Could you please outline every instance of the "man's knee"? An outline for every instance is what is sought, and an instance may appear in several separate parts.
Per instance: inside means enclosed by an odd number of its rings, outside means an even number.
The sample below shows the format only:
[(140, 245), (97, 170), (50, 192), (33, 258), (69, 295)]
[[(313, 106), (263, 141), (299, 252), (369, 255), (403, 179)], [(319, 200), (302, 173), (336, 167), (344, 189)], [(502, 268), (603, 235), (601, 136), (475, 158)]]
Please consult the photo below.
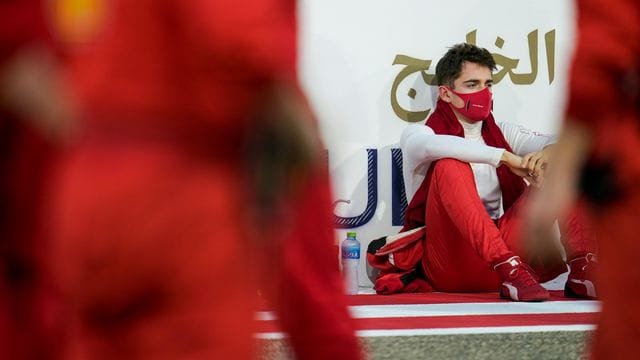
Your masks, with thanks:
[(436, 177), (451, 175), (458, 177), (461, 175), (473, 176), (471, 168), (469, 163), (461, 161), (456, 159), (450, 158), (444, 158), (436, 162), (433, 170)]
[(466, 189), (473, 189), (475, 192), (475, 182), (472, 170), (469, 163), (450, 158), (446, 158), (437, 161), (434, 165), (430, 188), (435, 188), (434, 191), (443, 192), (441, 191), (452, 192), (460, 192), (469, 193), (469, 191), (462, 191)]

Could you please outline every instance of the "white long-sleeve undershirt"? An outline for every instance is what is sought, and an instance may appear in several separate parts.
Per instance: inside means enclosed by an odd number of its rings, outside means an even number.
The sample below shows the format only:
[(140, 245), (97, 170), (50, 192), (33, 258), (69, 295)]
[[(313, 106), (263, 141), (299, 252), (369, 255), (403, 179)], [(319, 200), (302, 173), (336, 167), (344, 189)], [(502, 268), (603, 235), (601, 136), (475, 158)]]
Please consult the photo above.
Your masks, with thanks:
[[(444, 158), (451, 158), (470, 163), (473, 172), (478, 193), (486, 209), (491, 217), (495, 219), (500, 217), (503, 212), (501, 200), (502, 196), (497, 176), (496, 169), (505, 150), (486, 145), (481, 135), (482, 122), (472, 124), (462, 123), (466, 138), (448, 135), (437, 135), (427, 126), (419, 124), (410, 125), (402, 133), (400, 143), (403, 155), (403, 174), (407, 198), (412, 199), (416, 191), (423, 181), (432, 162)], [(540, 150), (545, 146), (555, 141), (555, 136), (540, 134), (529, 130), (521, 126), (509, 123), (498, 123), (499, 127), (515, 154), (521, 155)]]

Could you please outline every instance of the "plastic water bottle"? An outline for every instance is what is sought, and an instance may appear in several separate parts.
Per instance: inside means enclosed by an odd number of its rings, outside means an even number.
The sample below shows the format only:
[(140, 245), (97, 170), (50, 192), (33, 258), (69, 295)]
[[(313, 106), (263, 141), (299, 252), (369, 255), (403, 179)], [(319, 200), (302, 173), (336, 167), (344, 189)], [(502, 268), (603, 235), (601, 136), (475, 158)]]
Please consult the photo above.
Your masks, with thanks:
[(357, 241), (355, 232), (347, 232), (347, 238), (341, 242), (341, 254), (342, 270), (345, 277), (346, 293), (349, 294), (358, 294), (358, 265), (360, 257), (360, 243)]

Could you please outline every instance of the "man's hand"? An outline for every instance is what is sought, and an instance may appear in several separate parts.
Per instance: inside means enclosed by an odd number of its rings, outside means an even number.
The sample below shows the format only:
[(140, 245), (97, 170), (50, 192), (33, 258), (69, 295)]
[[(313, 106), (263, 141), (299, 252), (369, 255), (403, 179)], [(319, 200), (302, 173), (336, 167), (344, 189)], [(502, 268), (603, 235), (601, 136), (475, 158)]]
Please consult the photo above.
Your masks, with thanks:
[(541, 187), (545, 176), (545, 172), (549, 161), (552, 147), (551, 145), (547, 146), (541, 151), (529, 153), (522, 157), (522, 161), (521, 166), (528, 170), (528, 177), (532, 179), (531, 183), (537, 187)]
[(532, 178), (530, 177), (529, 172), (527, 168), (523, 166), (523, 158), (510, 152), (505, 150), (501, 158), (500, 163), (507, 166), (513, 173), (521, 177), (526, 178), (530, 182), (532, 182)]

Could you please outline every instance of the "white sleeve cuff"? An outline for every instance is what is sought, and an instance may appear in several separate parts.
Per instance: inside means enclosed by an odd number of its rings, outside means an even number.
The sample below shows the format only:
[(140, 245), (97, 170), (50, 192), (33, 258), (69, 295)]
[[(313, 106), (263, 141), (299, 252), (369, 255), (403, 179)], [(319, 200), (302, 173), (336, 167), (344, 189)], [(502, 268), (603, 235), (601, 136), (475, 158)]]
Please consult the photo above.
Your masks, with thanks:
[(504, 153), (506, 150), (505, 149), (492, 147), (493, 154), (492, 156), (491, 165), (497, 168), (500, 164), (500, 162)]

